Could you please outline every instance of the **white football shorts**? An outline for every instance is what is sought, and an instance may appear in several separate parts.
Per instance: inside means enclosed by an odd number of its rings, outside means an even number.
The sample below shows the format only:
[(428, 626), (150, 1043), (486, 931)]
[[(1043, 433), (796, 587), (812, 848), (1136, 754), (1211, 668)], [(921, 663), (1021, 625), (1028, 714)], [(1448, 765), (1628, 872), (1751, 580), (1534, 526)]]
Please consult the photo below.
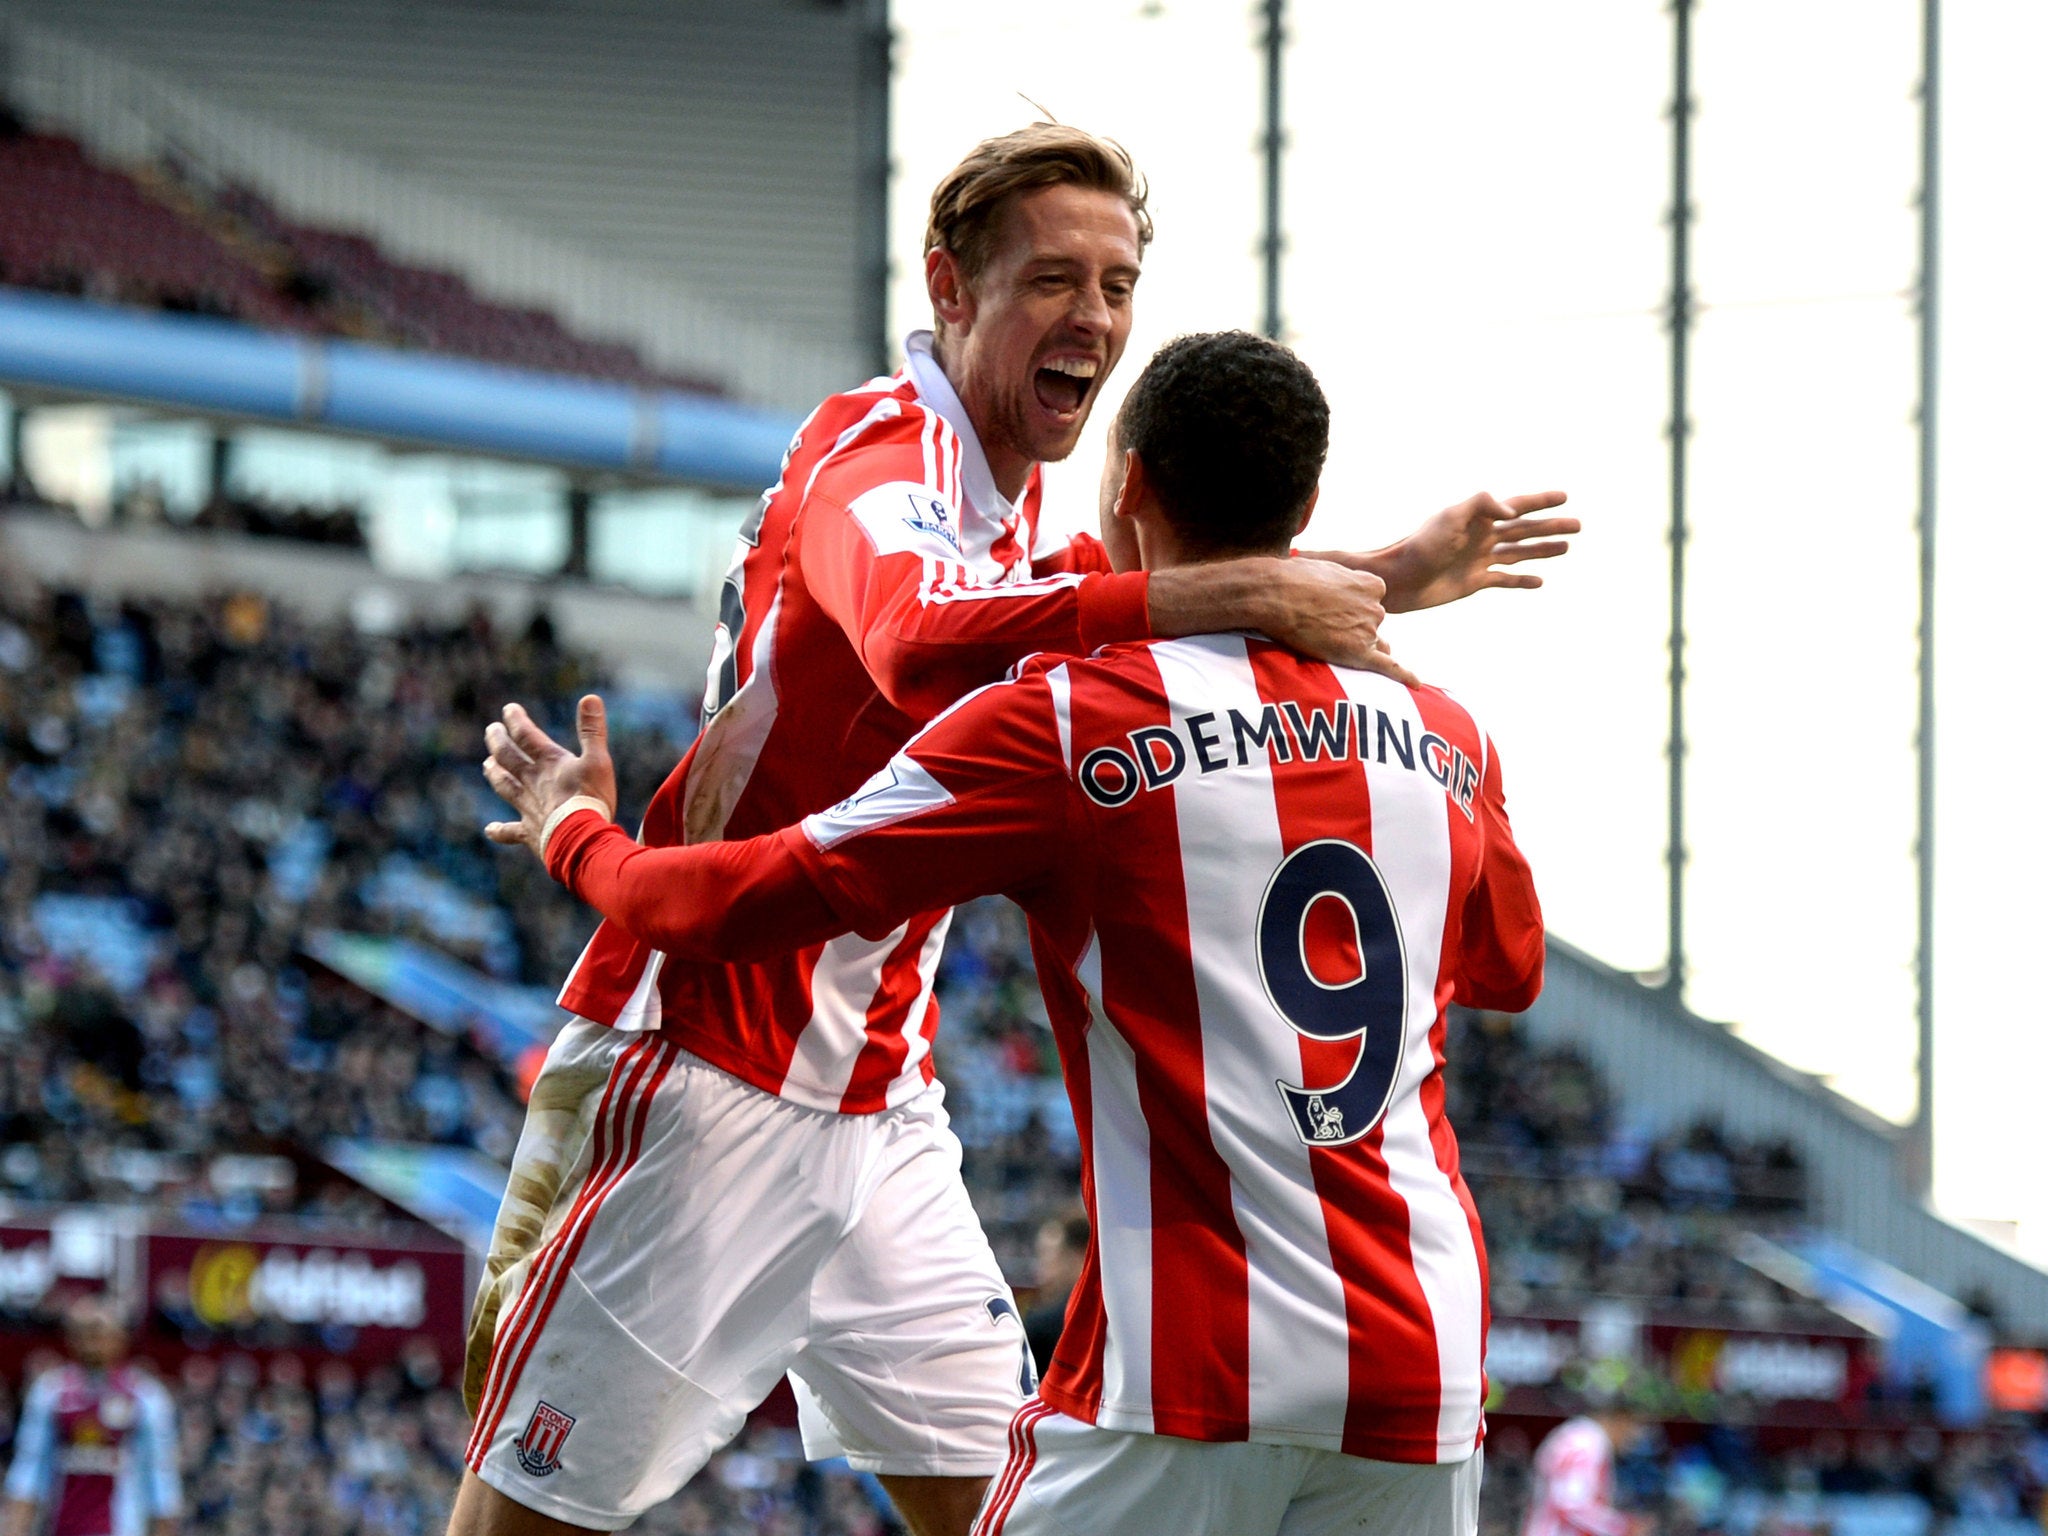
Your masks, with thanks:
[(1322, 1448), (1245, 1442), (1207, 1442), (1098, 1428), (1057, 1412), (1034, 1397), (1021, 1408), (1012, 1426), (1010, 1459), (991, 1487), (973, 1529), (973, 1536), (1059, 1536), (1111, 1532), (1123, 1536), (1476, 1536), (1483, 1456), (1445, 1464), (1405, 1464), (1369, 1460)]
[(1032, 1385), (1020, 1319), (959, 1176), (961, 1154), (936, 1085), (898, 1109), (858, 1116), (811, 1109), (756, 1089), (657, 1037), (571, 1019), (537, 1077), (471, 1323), (464, 1391), (476, 1419), (466, 1462), (484, 1481), (524, 1506), (573, 1524), (616, 1530), (675, 1492), (728, 1440), (786, 1370), (807, 1387), (806, 1436), (814, 1454), (843, 1452), (855, 1469), (886, 1474), (989, 1477), (1004, 1465), (1010, 1420)]

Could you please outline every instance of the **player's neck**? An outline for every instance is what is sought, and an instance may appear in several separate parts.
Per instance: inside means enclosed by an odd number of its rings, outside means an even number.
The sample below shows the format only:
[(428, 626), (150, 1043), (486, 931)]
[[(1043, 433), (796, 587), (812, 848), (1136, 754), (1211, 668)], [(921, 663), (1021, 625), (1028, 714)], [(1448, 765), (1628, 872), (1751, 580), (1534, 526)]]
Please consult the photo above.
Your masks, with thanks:
[(991, 476), (999, 493), (1014, 506), (1025, 490), (1033, 463), (1031, 459), (999, 443), (993, 443), (983, 436), (978, 421), (975, 426)]
[(1203, 565), (1218, 564), (1256, 556), (1285, 557), (1290, 551), (1285, 547), (1269, 548), (1223, 549), (1187, 541), (1161, 516), (1141, 522), (1138, 532), (1140, 564), (1142, 569), (1153, 572)]
[(958, 373), (954, 355), (943, 332), (934, 332), (931, 344), (931, 356), (953, 389), (964, 410), (997, 492), (1013, 506), (1024, 493), (1034, 460), (993, 434), (977, 409), (975, 392)]

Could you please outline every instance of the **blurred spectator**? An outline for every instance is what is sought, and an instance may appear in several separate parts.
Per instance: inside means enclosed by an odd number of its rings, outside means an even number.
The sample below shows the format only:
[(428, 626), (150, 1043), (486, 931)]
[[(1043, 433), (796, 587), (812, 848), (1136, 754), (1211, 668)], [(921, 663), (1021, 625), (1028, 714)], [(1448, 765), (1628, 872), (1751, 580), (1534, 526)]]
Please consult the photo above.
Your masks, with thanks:
[(72, 1302), (65, 1315), (65, 1337), (71, 1360), (39, 1376), (25, 1395), (5, 1495), (5, 1536), (27, 1536), (39, 1529), (58, 1536), (170, 1536), (178, 1527), (181, 1502), (178, 1428), (169, 1396), (151, 1374), (125, 1363), (128, 1336), (109, 1302), (97, 1297), (79, 1297)]
[(1617, 1508), (1616, 1449), (1633, 1442), (1638, 1426), (1628, 1414), (1608, 1409), (1570, 1419), (1550, 1432), (1536, 1449), (1533, 1465), (1534, 1476), (1521, 1536), (1634, 1536), (1644, 1525)]
[(1037, 1235), (1036, 1295), (1024, 1321), (1027, 1338), (1039, 1375), (1046, 1373), (1062, 1332), (1069, 1298), (1080, 1277), (1091, 1231), (1088, 1217), (1079, 1208), (1040, 1224)]

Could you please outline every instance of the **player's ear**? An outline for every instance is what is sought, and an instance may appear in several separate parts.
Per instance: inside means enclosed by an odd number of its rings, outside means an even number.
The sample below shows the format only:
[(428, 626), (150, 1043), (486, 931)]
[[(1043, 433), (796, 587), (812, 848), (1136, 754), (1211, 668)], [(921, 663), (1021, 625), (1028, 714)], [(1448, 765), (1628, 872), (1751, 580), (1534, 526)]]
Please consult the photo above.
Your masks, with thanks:
[(1115, 516), (1126, 519), (1135, 517), (1149, 494), (1149, 483), (1143, 462), (1134, 449), (1123, 449), (1122, 454), (1122, 478), (1114, 498), (1112, 509)]
[(962, 329), (971, 324), (975, 310), (974, 296), (956, 255), (942, 246), (936, 246), (926, 254), (925, 267), (928, 295), (932, 303), (934, 315), (941, 329)]

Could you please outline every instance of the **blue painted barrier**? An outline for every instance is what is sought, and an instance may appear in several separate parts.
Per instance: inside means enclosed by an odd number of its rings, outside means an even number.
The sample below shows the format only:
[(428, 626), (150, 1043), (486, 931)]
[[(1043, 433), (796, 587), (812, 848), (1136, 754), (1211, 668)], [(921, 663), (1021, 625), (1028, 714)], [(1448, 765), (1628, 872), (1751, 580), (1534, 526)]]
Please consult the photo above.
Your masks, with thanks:
[(332, 340), (271, 334), (230, 320), (132, 311), (59, 296), (0, 288), (0, 382), (290, 425), (336, 430), (457, 451), (506, 456), (747, 490), (763, 488), (775, 479), (796, 418), (732, 402)]

